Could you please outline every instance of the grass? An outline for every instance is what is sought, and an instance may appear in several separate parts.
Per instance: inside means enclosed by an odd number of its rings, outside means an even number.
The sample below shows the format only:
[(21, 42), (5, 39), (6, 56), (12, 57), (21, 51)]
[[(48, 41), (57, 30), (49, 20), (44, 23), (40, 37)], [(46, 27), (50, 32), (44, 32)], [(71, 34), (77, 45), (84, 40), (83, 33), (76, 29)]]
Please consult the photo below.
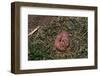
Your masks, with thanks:
[[(86, 17), (71, 17), (55, 16), (43, 16), (29, 15), (28, 19), (29, 21), (28, 26), (29, 31), (28, 32), (32, 31), (33, 30), (38, 26), (40, 26), (40, 27), (35, 33), (28, 37), (28, 60), (46, 60), (53, 59), (51, 60), (56, 59), (66, 59), (83, 58), (87, 58), (88, 56), (88, 45), (87, 41), (88, 35), (88, 18)], [(70, 46), (64, 51), (66, 52), (60, 52), (56, 50), (52, 50), (54, 49), (54, 43), (56, 36), (59, 33), (57, 32), (61, 32), (62, 31), (66, 31), (70, 33)]]

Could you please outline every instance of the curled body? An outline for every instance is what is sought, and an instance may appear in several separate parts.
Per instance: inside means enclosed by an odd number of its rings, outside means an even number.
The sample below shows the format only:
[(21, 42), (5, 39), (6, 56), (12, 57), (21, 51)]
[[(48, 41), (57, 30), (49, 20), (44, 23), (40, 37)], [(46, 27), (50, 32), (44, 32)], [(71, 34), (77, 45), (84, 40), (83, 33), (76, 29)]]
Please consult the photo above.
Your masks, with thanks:
[(65, 31), (58, 33), (55, 40), (54, 47), (55, 49), (62, 52), (66, 50), (69, 46), (70, 44), (69, 37), (69, 33)]

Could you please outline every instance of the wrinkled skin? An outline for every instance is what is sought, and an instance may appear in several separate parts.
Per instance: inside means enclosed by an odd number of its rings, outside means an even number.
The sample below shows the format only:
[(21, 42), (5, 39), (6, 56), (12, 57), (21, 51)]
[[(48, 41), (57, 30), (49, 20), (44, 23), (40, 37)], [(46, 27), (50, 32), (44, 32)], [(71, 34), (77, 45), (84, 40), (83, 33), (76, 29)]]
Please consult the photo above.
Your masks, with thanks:
[(68, 48), (70, 43), (69, 42), (69, 33), (64, 31), (64, 32), (57, 33), (59, 34), (57, 35), (55, 40), (54, 47), (55, 49), (61, 52), (62, 52), (66, 51), (64, 50)]

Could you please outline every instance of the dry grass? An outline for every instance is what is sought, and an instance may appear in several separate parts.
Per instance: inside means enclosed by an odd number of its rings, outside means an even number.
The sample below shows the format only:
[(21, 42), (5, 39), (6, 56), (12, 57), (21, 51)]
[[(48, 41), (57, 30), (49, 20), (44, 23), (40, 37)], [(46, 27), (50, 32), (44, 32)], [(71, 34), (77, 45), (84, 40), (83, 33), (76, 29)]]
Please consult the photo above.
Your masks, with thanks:
[[(88, 28), (88, 18), (86, 17), (70, 17), (54, 16), (55, 17), (51, 16), (35, 16), (29, 15), (28, 19), (29, 21), (28, 25), (29, 29), (28, 33), (29, 32), (30, 32), (36, 28), (37, 26), (41, 26), (40, 27), (35, 33), (30, 36), (29, 35), (28, 42), (28, 59), (31, 60), (40, 60), (57, 59), (65, 59), (82, 58), (87, 58), (88, 56), (88, 52), (87, 48), (88, 50), (87, 44), (88, 46), (87, 39), (88, 35), (86, 34), (88, 34), (87, 30), (88, 32), (87, 26)], [(70, 46), (67, 48), (65, 52), (60, 52), (56, 50), (54, 50), (54, 43), (56, 36), (58, 32), (62, 32), (60, 31), (66, 31), (70, 33)]]

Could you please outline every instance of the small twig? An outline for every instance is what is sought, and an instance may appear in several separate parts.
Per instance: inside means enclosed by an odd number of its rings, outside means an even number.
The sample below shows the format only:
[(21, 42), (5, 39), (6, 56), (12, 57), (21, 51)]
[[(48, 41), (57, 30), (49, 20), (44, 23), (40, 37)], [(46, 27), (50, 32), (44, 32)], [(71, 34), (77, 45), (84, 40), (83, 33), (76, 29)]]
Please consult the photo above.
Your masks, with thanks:
[(33, 31), (28, 34), (28, 36), (29, 36), (36, 32), (40, 27), (41, 26), (37, 26)]
[(87, 33), (86, 31), (81, 37), (81, 40)]

